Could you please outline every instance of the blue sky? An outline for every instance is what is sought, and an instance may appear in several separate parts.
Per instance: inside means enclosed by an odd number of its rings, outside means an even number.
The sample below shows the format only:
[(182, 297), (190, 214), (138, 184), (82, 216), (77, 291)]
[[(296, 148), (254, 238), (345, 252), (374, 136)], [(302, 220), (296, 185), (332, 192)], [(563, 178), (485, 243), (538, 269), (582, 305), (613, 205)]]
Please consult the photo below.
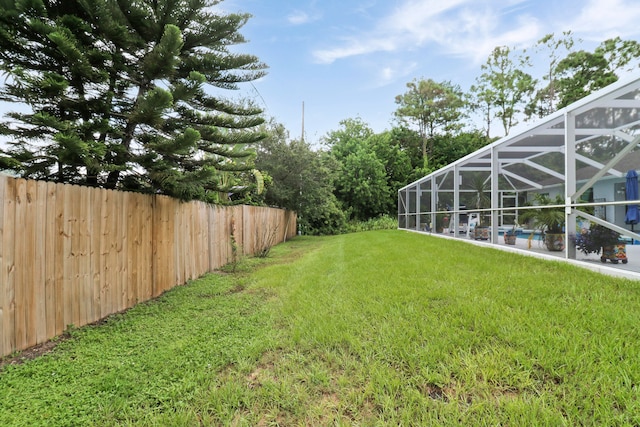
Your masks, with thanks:
[(308, 142), (315, 143), (329, 131), (338, 129), (340, 120), (359, 117), (377, 132), (392, 128), (395, 96), (406, 92), (406, 83), (414, 79), (430, 78), (436, 81), (450, 81), (466, 91), (481, 72), (480, 68), (495, 46), (530, 47), (545, 34), (569, 31), (582, 40), (578, 48), (592, 51), (601, 41), (611, 37), (640, 40), (640, 0), (225, 0), (218, 6), (226, 12), (248, 12), (253, 15), (241, 32), (250, 42), (240, 46), (239, 51), (256, 55), (269, 66), (268, 76), (242, 87), (242, 95), (253, 98), (265, 108), (266, 114), (286, 126), (292, 138), (300, 138), (303, 101), (305, 106), (305, 137)]

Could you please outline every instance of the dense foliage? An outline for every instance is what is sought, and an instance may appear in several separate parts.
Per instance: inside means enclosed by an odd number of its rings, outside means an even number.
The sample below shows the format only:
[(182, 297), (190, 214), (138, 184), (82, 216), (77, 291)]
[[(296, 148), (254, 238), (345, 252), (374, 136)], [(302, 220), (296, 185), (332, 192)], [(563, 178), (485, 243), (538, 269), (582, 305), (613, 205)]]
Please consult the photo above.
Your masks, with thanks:
[[(340, 164), (340, 172), (335, 184), (335, 192), (336, 196), (347, 210), (349, 217), (358, 220), (365, 220), (384, 213), (389, 213), (392, 209), (395, 192), (390, 186), (389, 180), (395, 173), (394, 169), (388, 172), (387, 167), (393, 169), (396, 159), (391, 152), (393, 148), (388, 140), (384, 140), (384, 135), (375, 136), (373, 131), (361, 119), (348, 119), (341, 122), (341, 129), (329, 132), (324, 141), (329, 149), (329, 154)], [(389, 149), (384, 152), (380, 150), (376, 152), (376, 146)], [(407, 167), (403, 170), (408, 171), (408, 160), (405, 156), (404, 161)]]
[(256, 163), (258, 168), (268, 172), (268, 180), (265, 198), (265, 204), (298, 211), (298, 224), (301, 232), (314, 235), (338, 233), (344, 229), (346, 219), (343, 211), (333, 192), (334, 184), (339, 166), (332, 158), (325, 153), (312, 150), (309, 144), (299, 140), (289, 140), (287, 132), (282, 125), (271, 123), (263, 128), (269, 136), (261, 142)]
[(217, 2), (209, 0), (144, 0), (133, 2), (110, 0), (83, 1), (3, 0), (0, 9), (0, 69), (6, 76), (6, 83), (0, 89), (0, 100), (27, 105), (27, 110), (10, 113), (0, 132), (9, 138), (10, 144), (0, 159), (2, 165), (25, 177), (88, 185), (167, 194), (186, 199), (207, 199), (209, 193), (226, 191), (219, 171), (251, 170), (252, 146), (264, 136), (260, 133), (248, 130), (261, 123), (260, 110), (244, 103), (227, 100), (219, 96), (220, 89), (235, 89), (238, 83), (251, 81), (263, 76), (265, 67), (255, 56), (230, 52), (228, 47), (245, 41), (238, 31), (250, 16), (243, 14), (218, 15), (212, 8)]

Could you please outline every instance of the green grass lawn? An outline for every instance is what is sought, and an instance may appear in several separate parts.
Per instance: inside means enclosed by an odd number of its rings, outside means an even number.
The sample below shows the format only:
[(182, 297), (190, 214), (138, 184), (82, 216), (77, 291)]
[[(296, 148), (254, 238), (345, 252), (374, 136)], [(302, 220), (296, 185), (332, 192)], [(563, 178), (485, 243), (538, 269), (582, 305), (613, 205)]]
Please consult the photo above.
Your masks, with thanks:
[(233, 274), (212, 274), (107, 320), (100, 326), (77, 329), (52, 352), (21, 364), (5, 364), (0, 373), (0, 426), (33, 425), (236, 425), (241, 426), (294, 425), (640, 425), (640, 283), (605, 276), (571, 266), (469, 245), (462, 242), (391, 230), (318, 238), (299, 238), (274, 248), (269, 259), (245, 260)]

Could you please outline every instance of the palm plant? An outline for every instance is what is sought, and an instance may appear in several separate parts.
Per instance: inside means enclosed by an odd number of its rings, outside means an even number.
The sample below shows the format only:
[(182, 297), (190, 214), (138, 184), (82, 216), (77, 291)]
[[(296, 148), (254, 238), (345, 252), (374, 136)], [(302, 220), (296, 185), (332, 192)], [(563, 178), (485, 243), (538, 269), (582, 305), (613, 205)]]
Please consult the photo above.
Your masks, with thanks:
[[(491, 201), (490, 192), (488, 191), (487, 180), (481, 175), (476, 175), (470, 184), (469, 188), (475, 192), (475, 208), (479, 210), (485, 209), (490, 207)], [(483, 213), (479, 211), (478, 218), (478, 227), (483, 225), (482, 217), (483, 219)]]
[[(564, 228), (565, 222), (564, 201), (560, 193), (553, 199), (545, 194), (536, 194), (534, 200), (535, 204), (540, 207), (533, 209), (528, 209), (521, 214), (520, 218), (524, 221), (532, 221), (532, 227), (541, 231), (544, 235), (546, 245), (549, 250), (560, 250), (564, 249)], [(547, 207), (550, 206), (556, 205), (553, 207)]]
[(525, 210), (520, 216), (521, 221), (532, 221), (532, 227), (541, 231), (547, 234), (561, 234), (563, 231), (565, 220), (564, 208), (560, 206), (558, 207), (545, 207), (551, 205), (563, 205), (564, 201), (561, 195), (558, 194), (553, 200), (547, 194), (536, 194), (534, 200), (535, 204), (540, 208)]

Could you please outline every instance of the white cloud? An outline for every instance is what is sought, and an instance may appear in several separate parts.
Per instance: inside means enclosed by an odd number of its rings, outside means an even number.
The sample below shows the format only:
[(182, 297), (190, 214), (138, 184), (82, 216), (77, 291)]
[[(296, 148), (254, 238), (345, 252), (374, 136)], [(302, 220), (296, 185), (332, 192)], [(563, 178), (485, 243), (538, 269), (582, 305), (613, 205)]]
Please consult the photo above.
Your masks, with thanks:
[(441, 54), (466, 59), (472, 64), (478, 65), (484, 61), (495, 47), (504, 45), (518, 48), (531, 47), (545, 34), (570, 30), (579, 37), (599, 42), (611, 37), (619, 36), (623, 38), (637, 37), (640, 33), (640, 0), (578, 0), (544, 3), (539, 3), (535, 0), (399, 0), (393, 9), (367, 29), (351, 29), (352, 33), (331, 45), (313, 52), (316, 62), (330, 64), (337, 60), (383, 52), (393, 52), (409, 54), (422, 51), (427, 47)]
[(381, 77), (384, 81), (388, 81), (393, 79), (394, 75), (394, 70), (390, 67), (386, 67), (381, 70)]
[(395, 9), (389, 17), (378, 22), (376, 29), (344, 40), (342, 44), (332, 48), (317, 50), (313, 54), (320, 63), (331, 63), (339, 59), (376, 52), (397, 50), (403, 45), (410, 45), (423, 42), (429, 35), (423, 31), (434, 27), (427, 25), (429, 20), (457, 5), (472, 0), (453, 0), (444, 6), (441, 1), (428, 0), (430, 1), (409, 0), (404, 2), (400, 7)]
[(311, 19), (309, 15), (306, 12), (297, 10), (287, 16), (287, 18), (288, 22), (294, 25), (301, 25), (306, 23), (310, 21)]
[[(569, 22), (565, 22), (563, 30), (571, 30), (575, 33), (580, 34), (584, 37), (593, 39), (597, 41), (602, 41), (608, 38), (619, 36), (623, 38), (640, 35), (640, 27), (638, 23), (640, 20), (640, 3), (636, 0), (589, 0), (581, 11), (576, 16), (574, 20)], [(621, 31), (622, 28), (626, 29), (626, 32)], [(633, 33), (630, 29), (634, 29)]]
[(393, 10), (391, 14), (380, 20), (372, 31), (364, 31), (356, 36), (352, 36), (336, 46), (315, 51), (314, 56), (318, 62), (328, 64), (340, 59), (384, 51), (411, 51), (432, 44), (446, 54), (468, 58), (475, 62), (485, 59), (494, 47), (500, 45), (518, 46), (532, 43), (541, 35), (542, 31), (538, 21), (525, 15), (513, 16), (522, 0), (507, 2), (495, 0), (450, 0), (446, 2), (439, 0), (405, 0), (401, 5)]
[(464, 36), (460, 37), (450, 37), (439, 42), (446, 47), (451, 55), (468, 58), (473, 62), (477, 64), (485, 61), (495, 47), (499, 46), (520, 47), (528, 47), (538, 39), (544, 32), (542, 27), (537, 19), (529, 16), (520, 16), (517, 20), (517, 25), (512, 29), (502, 32), (495, 31), (493, 28), (487, 28), (477, 31), (466, 31)]
[(352, 38), (344, 41), (344, 45), (329, 49), (315, 51), (314, 55), (320, 63), (331, 63), (339, 59), (376, 52), (396, 50), (396, 46), (394, 41), (389, 39), (379, 38), (368, 38), (364, 37), (360, 39)]
[(437, 0), (409, 0), (394, 11), (391, 16), (383, 21), (381, 27), (393, 34), (404, 34), (411, 35), (414, 40), (419, 42), (425, 40), (433, 38), (434, 32), (434, 24), (437, 24), (444, 16), (448, 12), (470, 2), (470, 0), (451, 0), (447, 1)]
[(418, 68), (418, 63), (414, 61), (412, 62), (394, 61), (379, 69), (373, 87), (379, 88), (395, 82), (400, 79), (412, 74), (412, 72)]

